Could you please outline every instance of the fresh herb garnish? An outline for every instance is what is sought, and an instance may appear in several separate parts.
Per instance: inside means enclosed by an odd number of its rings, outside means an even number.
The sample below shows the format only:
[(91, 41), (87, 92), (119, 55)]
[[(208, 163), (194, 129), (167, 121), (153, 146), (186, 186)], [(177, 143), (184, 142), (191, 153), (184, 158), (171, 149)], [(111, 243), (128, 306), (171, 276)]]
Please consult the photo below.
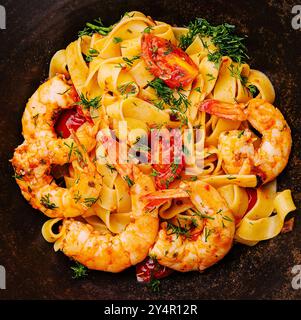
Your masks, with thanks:
[(199, 217), (203, 219), (206, 219), (215, 220), (215, 218), (205, 214), (201, 213), (200, 211), (193, 208), (191, 209), (190, 209), (194, 214), (194, 215)]
[(205, 241), (206, 243), (209, 237), (212, 233), (212, 230), (211, 230), (206, 227), (205, 228), (204, 233), (205, 237)]
[(126, 83), (122, 85), (118, 86), (118, 91), (122, 94), (120, 95), (124, 95), (126, 96), (136, 94), (136, 87), (134, 82), (130, 82)]
[(107, 164), (106, 163), (106, 167), (111, 171), (112, 174), (114, 171), (117, 171), (115, 167), (113, 165)]
[(91, 109), (89, 108), (98, 109), (100, 107), (101, 97), (96, 97), (90, 100), (89, 99), (89, 98), (82, 93), (80, 96), (80, 98), (81, 100), (74, 105), (80, 105), (86, 110)]
[(252, 85), (248, 85), (247, 87), (249, 90), (249, 91), (253, 98), (257, 96), (259, 92), (256, 86), (251, 84)]
[(113, 40), (114, 43), (117, 44), (122, 42), (124, 40), (122, 38), (118, 37), (114, 37)]
[(134, 183), (130, 178), (129, 176), (125, 176), (124, 179), (127, 183), (129, 187), (131, 187), (135, 184)]
[(149, 289), (154, 292), (156, 293), (160, 291), (160, 280), (153, 278), (155, 279), (152, 279), (148, 285)]
[(154, 27), (152, 27), (149, 26), (145, 28), (143, 32), (146, 33), (150, 33), (153, 28)]
[(75, 203), (78, 203), (81, 199), (82, 198), (78, 190), (77, 192), (74, 196), (73, 198), (75, 201)]
[(90, 62), (96, 57), (99, 55), (99, 51), (95, 49), (91, 48), (90, 48), (88, 52), (88, 54), (85, 58), (86, 62)]
[(18, 175), (15, 171), (15, 173), (12, 177), (17, 180), (21, 180), (22, 182), (23, 178), (23, 175), (19, 174)]
[(59, 207), (55, 205), (57, 204), (51, 202), (50, 199), (50, 194), (46, 194), (48, 195), (44, 195), (41, 199), (40, 202), (46, 209), (53, 210)]
[(211, 57), (210, 61), (219, 62), (222, 56), (229, 56), (233, 61), (241, 63), (245, 62), (249, 58), (247, 54), (247, 50), (244, 43), (245, 37), (242, 37), (235, 34), (235, 26), (227, 23), (215, 26), (211, 25), (206, 19), (198, 18), (194, 21), (190, 22), (188, 26), (189, 30), (187, 34), (181, 37), (180, 42), (180, 47), (184, 50), (186, 50), (194, 40), (196, 36), (205, 37), (209, 37), (214, 45), (217, 47), (217, 51), (210, 53)]
[(71, 269), (74, 273), (73, 277), (71, 278), (76, 279), (77, 279), (85, 277), (88, 275), (88, 269), (84, 266), (78, 262), (76, 262), (75, 266), (72, 266)]
[(216, 79), (212, 74), (209, 73), (207, 74), (206, 75), (208, 79), (208, 81), (212, 81)]
[(159, 172), (154, 169), (153, 169), (151, 174), (150, 175), (150, 176), (155, 177), (159, 176)]
[(84, 204), (88, 207), (92, 207), (98, 200), (98, 198), (85, 198), (84, 200)]
[(181, 235), (182, 235), (188, 238), (190, 237), (190, 230), (186, 228), (183, 228), (179, 226), (176, 226), (170, 223), (167, 223), (167, 232), (169, 232), (168, 235), (175, 234), (176, 234), (177, 238)]
[(242, 130), (238, 135), (237, 137), (240, 139), (244, 134), (245, 132), (245, 130)]
[(137, 56), (134, 56), (131, 58), (124, 57), (122, 58), (126, 63), (129, 67), (132, 67), (134, 62), (135, 61), (140, 59), (140, 55), (135, 55)]
[(168, 87), (163, 80), (157, 78), (147, 84), (147, 85), (157, 91), (156, 92), (157, 96), (163, 100), (163, 102), (170, 106), (171, 110), (174, 114), (178, 116), (183, 123), (187, 123), (187, 117), (185, 114), (190, 104), (187, 97), (181, 92), (181, 88), (175, 91)]
[(226, 178), (229, 180), (235, 180), (237, 178), (234, 176), (230, 175)]
[(97, 19), (96, 19), (91, 23), (86, 23), (86, 27), (81, 31), (78, 34), (79, 37), (82, 37), (86, 35), (88, 36), (92, 36), (94, 33), (98, 33), (104, 36), (105, 36), (112, 31), (113, 27), (114, 26), (105, 27), (103, 24), (101, 19), (99, 18)]

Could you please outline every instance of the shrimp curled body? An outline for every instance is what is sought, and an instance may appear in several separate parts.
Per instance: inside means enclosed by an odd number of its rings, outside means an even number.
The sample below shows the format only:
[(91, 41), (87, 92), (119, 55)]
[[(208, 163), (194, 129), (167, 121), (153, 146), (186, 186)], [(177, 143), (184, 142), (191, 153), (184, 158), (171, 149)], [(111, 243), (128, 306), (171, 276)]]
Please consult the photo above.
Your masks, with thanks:
[(274, 180), (283, 170), (287, 164), (291, 150), (292, 140), (290, 128), (279, 110), (269, 103), (260, 99), (251, 99), (246, 106), (239, 104), (235, 105), (214, 100), (207, 100), (201, 106), (201, 110), (219, 117), (232, 120), (247, 121), (262, 135), (260, 144), (256, 143), (258, 139), (250, 129), (229, 131), (221, 134), (219, 140), (219, 148), (223, 163), (224, 170), (229, 174), (256, 174), (260, 179), (264, 183)]
[(110, 234), (102, 235), (91, 226), (82, 222), (71, 219), (67, 219), (63, 221), (63, 236), (56, 242), (56, 247), (70, 257), (91, 269), (116, 273), (121, 271), (144, 260), (148, 254), (150, 248), (154, 243), (158, 233), (159, 223), (158, 215), (156, 210), (149, 213), (144, 210), (144, 205), (140, 197), (155, 190), (154, 184), (151, 178), (143, 174), (135, 167), (134, 174), (135, 185), (131, 188), (132, 206), (132, 222), (119, 234), (114, 235)]
[(173, 189), (155, 192), (146, 196), (146, 200), (150, 202), (161, 199), (165, 200), (179, 196), (180, 198), (188, 197), (199, 213), (205, 214), (203, 221), (202, 227), (193, 239), (186, 236), (173, 233), (168, 230), (166, 222), (162, 223), (158, 238), (152, 249), (150, 251), (150, 255), (155, 256), (159, 264), (181, 272), (185, 272), (197, 270), (202, 271), (216, 263), (224, 257), (228, 252), (231, 249), (235, 230), (235, 225), (232, 213), (227, 206), (225, 202), (216, 189), (209, 185), (201, 181), (197, 181), (182, 185), (180, 189)]
[[(79, 128), (76, 134), (76, 141), (72, 138), (64, 139), (58, 138), (54, 129), (54, 125), (56, 117), (62, 109), (66, 109), (71, 108), (74, 101), (69, 92), (70, 86), (63, 77), (58, 76), (49, 80), (40, 87), (29, 101), (26, 107), (23, 117), (23, 134), (26, 141), (15, 150), (14, 156), (12, 160), (12, 164), (16, 173), (16, 180), (24, 197), (29, 201), (34, 208), (39, 210), (49, 217), (73, 217), (81, 215), (86, 211), (91, 203), (91, 199), (98, 199), (102, 183), (102, 179), (94, 167), (90, 162), (87, 153), (95, 147), (96, 141), (97, 126), (93, 126), (86, 122)], [(75, 186), (70, 189), (61, 188), (57, 186), (51, 174), (52, 165), (63, 165), (74, 161), (79, 161), (85, 164)]]

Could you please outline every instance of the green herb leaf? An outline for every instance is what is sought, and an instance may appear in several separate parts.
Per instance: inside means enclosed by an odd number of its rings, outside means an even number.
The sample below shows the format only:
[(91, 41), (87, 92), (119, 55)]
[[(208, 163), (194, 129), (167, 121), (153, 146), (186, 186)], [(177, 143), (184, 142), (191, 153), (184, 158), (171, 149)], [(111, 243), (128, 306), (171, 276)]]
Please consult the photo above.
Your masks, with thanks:
[(149, 289), (153, 292), (158, 293), (156, 292), (160, 292), (160, 280), (156, 279), (152, 279), (150, 283), (148, 285)]
[(86, 23), (86, 27), (81, 31), (78, 34), (79, 37), (82, 37), (86, 35), (88, 36), (92, 36), (94, 33), (98, 33), (104, 36), (105, 36), (112, 31), (113, 27), (114, 26), (105, 27), (103, 24), (101, 19), (99, 18), (97, 19), (96, 19), (91, 23)]
[(41, 199), (40, 202), (46, 209), (53, 210), (59, 207), (55, 205), (57, 204), (51, 202), (50, 199), (50, 194), (46, 194), (48, 195), (44, 195)]
[(88, 274), (88, 269), (84, 266), (78, 262), (76, 262), (75, 266), (72, 266), (71, 269), (72, 270), (74, 274), (72, 278), (75, 279), (79, 279), (87, 276)]
[(86, 62), (90, 62), (96, 57), (99, 55), (99, 51), (95, 49), (91, 48), (90, 47), (88, 54), (85, 58)]
[(85, 198), (84, 200), (84, 204), (88, 207), (90, 208), (91, 207), (98, 201), (98, 198)]
[(122, 38), (118, 37), (114, 37), (113, 42), (116, 44), (120, 43), (124, 40)]
[(130, 178), (129, 176), (125, 176), (124, 179), (127, 183), (129, 187), (131, 187), (135, 184), (134, 183)]
[(242, 130), (238, 135), (237, 137), (240, 139), (244, 134), (245, 132), (245, 130)]
[(247, 54), (247, 50), (244, 43), (245, 37), (241, 37), (235, 34), (235, 26), (227, 23), (215, 26), (211, 25), (206, 19), (198, 18), (194, 21), (190, 22), (188, 26), (189, 30), (187, 34), (181, 37), (180, 42), (180, 47), (184, 50), (186, 50), (194, 40), (196, 36), (203, 37), (207, 37), (211, 38), (212, 43), (217, 47), (217, 51), (211, 54), (211, 61), (220, 61), (221, 56), (229, 56), (233, 61), (243, 63), (249, 58)]
[(124, 57), (122, 58), (126, 63), (129, 67), (132, 67), (134, 62), (135, 61), (140, 59), (140, 55), (135, 55), (137, 56), (134, 56), (131, 58)]
[(85, 110), (89, 110), (91, 108), (95, 109), (99, 109), (101, 100), (101, 97), (96, 97), (90, 100), (89, 99), (88, 97), (83, 94), (81, 94), (80, 97), (81, 100), (74, 105), (81, 105)]
[(157, 96), (162, 99), (165, 104), (169, 105), (172, 112), (174, 114), (181, 120), (183, 124), (187, 124), (188, 119), (187, 118), (186, 113), (188, 108), (190, 104), (187, 97), (180, 91), (183, 89), (179, 88), (178, 90), (173, 90), (166, 85), (164, 81), (158, 78), (157, 78), (152, 81), (148, 83), (148, 86), (152, 88), (156, 91)]

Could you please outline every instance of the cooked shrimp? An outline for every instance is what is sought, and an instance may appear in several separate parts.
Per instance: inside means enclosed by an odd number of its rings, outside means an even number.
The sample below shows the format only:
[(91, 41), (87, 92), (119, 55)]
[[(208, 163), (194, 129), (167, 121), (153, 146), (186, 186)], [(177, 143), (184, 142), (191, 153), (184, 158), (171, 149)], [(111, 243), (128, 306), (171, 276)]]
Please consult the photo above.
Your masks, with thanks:
[(58, 240), (57, 246), (67, 255), (91, 269), (117, 273), (144, 260), (148, 254), (150, 248), (154, 243), (158, 232), (159, 222), (157, 214), (157, 210), (150, 212), (145, 212), (145, 205), (140, 199), (140, 197), (155, 190), (154, 184), (151, 178), (145, 175), (136, 168), (134, 168), (134, 175), (135, 185), (131, 188), (132, 206), (132, 221), (122, 233), (114, 235), (110, 234), (102, 235), (91, 226), (87, 224), (72, 219), (63, 221), (63, 227), (65, 230), (63, 237)]
[[(48, 150), (52, 153), (52, 157), (56, 158), (55, 162), (58, 164), (63, 164), (76, 158), (74, 154), (71, 155), (71, 159), (69, 159), (70, 149), (73, 146), (74, 142), (72, 138), (64, 139), (58, 138), (54, 128), (55, 121), (61, 110), (73, 108), (78, 96), (73, 87), (65, 80), (64, 76), (56, 76), (41, 85), (29, 100), (26, 106), (22, 120), (23, 130), (23, 135), (26, 141), (31, 141), (42, 140), (46, 142)], [(97, 126), (93, 126), (90, 122), (86, 121), (77, 131), (77, 135), (81, 143), (86, 149), (89, 152), (95, 147), (96, 141)]]
[(175, 197), (190, 198), (197, 214), (202, 217), (203, 223), (190, 233), (190, 229), (183, 232), (176, 232), (180, 229), (174, 228), (170, 228), (170, 223), (162, 222), (158, 238), (152, 249), (150, 251), (150, 255), (155, 256), (159, 263), (172, 269), (183, 272), (198, 270), (202, 271), (216, 263), (224, 257), (231, 248), (235, 230), (235, 226), (234, 219), (231, 212), (225, 202), (216, 189), (209, 185), (200, 181), (182, 184), (180, 188), (166, 191), (157, 191), (146, 196), (142, 199), (148, 203), (159, 200), (162, 194), (162, 200), (168, 201), (167, 194), (171, 199)]
[(262, 136), (260, 144), (253, 143), (258, 138), (248, 129), (239, 131), (235, 130), (223, 133), (219, 139), (219, 149), (222, 157), (224, 170), (229, 174), (256, 174), (261, 180), (264, 183), (274, 180), (283, 170), (287, 164), (291, 150), (292, 140), (290, 128), (279, 110), (269, 103), (260, 99), (251, 99), (246, 106), (239, 104), (235, 105), (214, 100), (207, 100), (201, 106), (201, 110), (225, 119), (244, 121), (247, 120)]
[[(51, 165), (57, 164), (47, 147), (46, 143), (42, 141), (38, 141), (30, 143), (26, 142), (17, 148), (12, 161), (16, 174), (16, 180), (24, 197), (28, 200), (33, 207), (41, 211), (46, 215), (50, 217), (75, 217), (84, 214), (97, 200), (101, 190), (102, 182), (102, 178), (97, 172), (94, 166), (91, 162), (85, 150), (79, 145), (74, 145), (74, 151), (76, 150), (81, 163), (84, 167), (81, 172), (77, 177), (75, 185), (70, 189), (61, 188), (57, 186), (51, 174)], [(77, 143), (80, 142), (76, 139)]]

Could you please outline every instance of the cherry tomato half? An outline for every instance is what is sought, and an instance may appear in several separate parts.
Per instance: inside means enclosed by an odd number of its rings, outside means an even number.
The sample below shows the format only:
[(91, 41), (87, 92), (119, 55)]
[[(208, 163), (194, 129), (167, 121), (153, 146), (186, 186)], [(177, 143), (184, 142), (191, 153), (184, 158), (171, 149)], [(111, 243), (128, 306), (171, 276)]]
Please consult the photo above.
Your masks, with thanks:
[(161, 265), (156, 261), (148, 256), (143, 262), (139, 263), (136, 267), (136, 273), (137, 281), (141, 283), (149, 283), (154, 279), (161, 279), (166, 277), (172, 273), (174, 271), (166, 267)]
[(257, 201), (257, 190), (253, 188), (248, 188), (246, 189), (249, 199), (248, 204), (248, 208), (246, 212), (247, 213), (254, 207)]
[[(185, 166), (184, 160), (184, 156), (182, 150), (182, 144), (178, 145), (175, 144), (175, 140), (173, 136), (168, 141), (164, 139), (159, 141), (159, 160), (163, 162), (156, 164), (151, 165), (154, 169), (155, 181), (157, 188), (161, 190), (168, 189), (169, 185), (180, 175)], [(169, 163), (165, 163), (164, 158), (169, 160)], [(178, 159), (181, 161), (174, 161)], [(167, 159), (164, 157), (168, 157)]]
[(158, 78), (162, 79), (170, 88), (179, 88), (191, 84), (198, 74), (198, 68), (189, 56), (181, 49), (173, 44), (169, 41), (151, 34), (143, 34), (141, 46), (142, 48), (142, 57), (147, 65), (151, 73)]
[(70, 129), (72, 129), (76, 132), (87, 120), (79, 108), (74, 108), (72, 109), (64, 110), (60, 115), (57, 120), (55, 124), (55, 130), (58, 136), (59, 136), (65, 139), (70, 137), (71, 134)]

